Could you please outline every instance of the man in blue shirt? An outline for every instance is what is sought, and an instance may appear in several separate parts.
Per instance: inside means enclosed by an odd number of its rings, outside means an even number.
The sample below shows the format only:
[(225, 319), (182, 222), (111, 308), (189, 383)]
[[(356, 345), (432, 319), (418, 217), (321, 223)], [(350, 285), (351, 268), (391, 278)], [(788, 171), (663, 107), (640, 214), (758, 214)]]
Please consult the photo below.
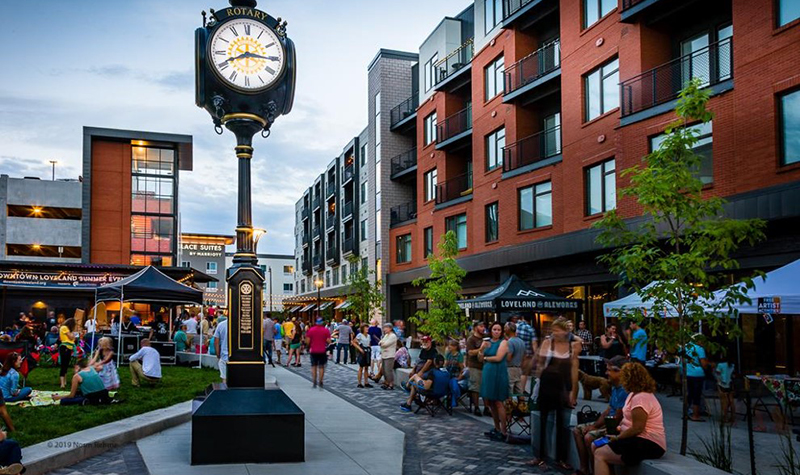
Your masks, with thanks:
[(648, 336), (644, 329), (641, 328), (637, 322), (631, 322), (629, 328), (630, 334), (631, 348), (630, 353), (631, 361), (645, 364), (647, 357), (647, 350)]
[(580, 460), (580, 473), (586, 474), (593, 473), (590, 469), (591, 445), (594, 441), (607, 435), (618, 433), (617, 428), (623, 416), (622, 410), (628, 395), (620, 383), (620, 377), (622, 366), (627, 363), (624, 356), (619, 355), (606, 360), (607, 376), (612, 388), (608, 406), (596, 421), (579, 425), (575, 427), (573, 434)]
[(406, 387), (410, 394), (406, 402), (400, 406), (402, 411), (407, 412), (412, 412), (411, 403), (420, 395), (437, 398), (444, 397), (447, 393), (449, 386), (450, 377), (448, 372), (442, 369), (444, 362), (444, 358), (440, 355), (436, 355), (434, 359), (433, 367), (424, 374), (423, 378), (415, 383), (409, 383)]
[(687, 381), (687, 390), (688, 405), (691, 406), (691, 411), (690, 420), (702, 422), (701, 415), (702, 393), (705, 376), (705, 369), (708, 364), (705, 351), (703, 347), (692, 341), (686, 345), (685, 349), (687, 361), (686, 377)]

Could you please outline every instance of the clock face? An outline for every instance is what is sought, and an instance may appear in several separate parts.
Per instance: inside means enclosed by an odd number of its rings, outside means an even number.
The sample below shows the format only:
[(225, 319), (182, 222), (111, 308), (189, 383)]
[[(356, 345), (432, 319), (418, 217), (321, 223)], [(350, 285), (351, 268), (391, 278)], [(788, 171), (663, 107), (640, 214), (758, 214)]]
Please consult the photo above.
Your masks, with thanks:
[(220, 25), (212, 36), (209, 47), (209, 59), (214, 70), (224, 82), (237, 89), (254, 92), (268, 88), (278, 80), (284, 68), (286, 60), (283, 46), (274, 31), (262, 23), (247, 18), (237, 18)]

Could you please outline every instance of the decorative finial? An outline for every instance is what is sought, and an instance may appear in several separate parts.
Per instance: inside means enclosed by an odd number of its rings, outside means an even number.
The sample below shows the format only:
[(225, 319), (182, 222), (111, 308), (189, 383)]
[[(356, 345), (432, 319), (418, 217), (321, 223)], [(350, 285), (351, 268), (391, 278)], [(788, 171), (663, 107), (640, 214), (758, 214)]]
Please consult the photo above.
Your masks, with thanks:
[(229, 0), (229, 4), (230, 3), (232, 7), (243, 7), (256, 8), (257, 2), (257, 0)]

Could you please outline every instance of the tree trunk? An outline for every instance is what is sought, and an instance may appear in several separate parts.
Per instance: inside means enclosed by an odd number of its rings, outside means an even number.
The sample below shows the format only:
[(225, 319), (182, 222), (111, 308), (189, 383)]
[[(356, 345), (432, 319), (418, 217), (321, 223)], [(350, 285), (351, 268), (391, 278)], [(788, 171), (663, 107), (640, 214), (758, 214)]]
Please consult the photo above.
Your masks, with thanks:
[(682, 415), (681, 438), (680, 454), (685, 456), (687, 451), (688, 425), (688, 406), (687, 391), (688, 389), (686, 373), (687, 375), (687, 359), (686, 342), (684, 326), (684, 317), (682, 311), (679, 317), (679, 331), (682, 355), (681, 360), (681, 382), (683, 402), (682, 405), (683, 410)]

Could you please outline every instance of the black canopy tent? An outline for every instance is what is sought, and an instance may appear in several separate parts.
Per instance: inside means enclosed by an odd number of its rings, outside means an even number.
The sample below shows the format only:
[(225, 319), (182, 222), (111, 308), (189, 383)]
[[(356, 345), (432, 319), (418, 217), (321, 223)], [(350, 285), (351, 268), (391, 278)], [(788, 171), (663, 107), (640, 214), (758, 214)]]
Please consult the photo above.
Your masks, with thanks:
[(531, 286), (513, 274), (503, 284), (486, 294), (470, 299), (466, 299), (457, 301), (460, 308), (467, 310), (484, 311), (497, 313), (519, 311), (545, 312), (568, 311), (580, 311), (582, 300), (564, 298), (542, 291)]
[[(138, 272), (118, 281), (100, 287), (96, 289), (95, 310), (97, 302), (120, 301), (120, 321), (118, 339), (117, 365), (119, 368), (121, 355), (122, 306), (123, 302), (186, 304), (195, 304), (202, 305), (203, 299), (203, 292), (178, 282), (168, 276), (153, 266), (148, 266)], [(170, 317), (170, 332), (173, 321)]]

